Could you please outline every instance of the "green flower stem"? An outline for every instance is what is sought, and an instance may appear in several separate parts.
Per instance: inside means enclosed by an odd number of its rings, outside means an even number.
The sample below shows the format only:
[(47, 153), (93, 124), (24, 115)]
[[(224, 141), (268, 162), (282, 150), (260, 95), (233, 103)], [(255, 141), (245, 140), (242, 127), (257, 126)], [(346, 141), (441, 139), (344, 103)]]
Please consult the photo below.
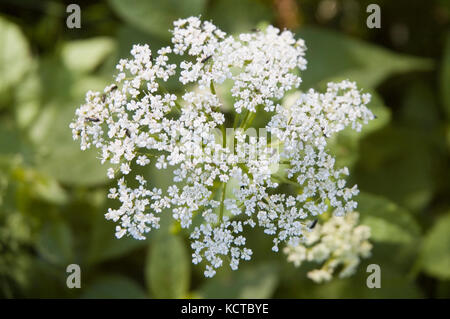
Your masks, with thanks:
[(224, 206), (224, 202), (226, 195), (226, 193), (227, 183), (223, 183), (222, 198), (221, 196), (220, 209), (219, 221), (221, 224), (223, 220)]
[(243, 128), (243, 124), (247, 121), (247, 119), (250, 113), (247, 109), (246, 114), (243, 119), (240, 123), (239, 128)]
[(216, 91), (212, 80), (210, 83), (210, 90), (212, 94), (216, 95)]

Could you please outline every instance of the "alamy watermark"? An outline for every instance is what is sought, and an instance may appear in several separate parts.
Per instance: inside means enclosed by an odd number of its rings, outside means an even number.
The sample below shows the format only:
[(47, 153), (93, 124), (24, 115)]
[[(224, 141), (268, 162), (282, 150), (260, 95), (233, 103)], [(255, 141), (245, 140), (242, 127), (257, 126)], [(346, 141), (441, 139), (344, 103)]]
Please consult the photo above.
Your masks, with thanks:
[(66, 24), (69, 29), (80, 28), (81, 28), (81, 9), (79, 5), (77, 4), (69, 4), (66, 8), (66, 13), (70, 13), (67, 18), (66, 20)]
[(67, 287), (71, 289), (76, 288), (81, 288), (81, 269), (79, 265), (77, 264), (71, 264), (67, 266), (66, 271), (66, 272), (70, 274), (67, 276), (66, 283)]
[(367, 7), (366, 12), (371, 14), (367, 17), (366, 24), (369, 29), (377, 28), (381, 28), (381, 9), (379, 5), (377, 4), (369, 4)]
[(367, 287), (371, 289), (376, 288), (381, 288), (381, 269), (379, 265), (377, 264), (371, 264), (367, 266), (366, 272), (371, 273), (368, 277), (367, 276), (366, 283)]

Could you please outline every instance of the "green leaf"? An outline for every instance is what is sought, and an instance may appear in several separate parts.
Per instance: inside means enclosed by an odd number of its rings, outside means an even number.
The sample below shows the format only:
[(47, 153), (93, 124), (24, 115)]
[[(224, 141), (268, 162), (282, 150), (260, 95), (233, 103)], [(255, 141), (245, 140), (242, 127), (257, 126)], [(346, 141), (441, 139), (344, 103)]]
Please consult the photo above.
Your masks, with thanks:
[(132, 280), (126, 277), (119, 275), (108, 275), (96, 279), (93, 283), (88, 286), (81, 296), (81, 298), (86, 299), (145, 299), (146, 295), (145, 290)]
[(405, 97), (404, 97), (400, 114), (400, 119), (405, 126), (418, 130), (423, 130), (431, 137), (433, 136), (429, 133), (437, 130), (439, 135), (437, 139), (441, 138), (439, 128), (440, 125), (439, 120), (440, 115), (436, 102), (435, 94), (432, 88), (424, 81), (418, 81), (412, 83), (406, 91)]
[(430, 132), (391, 125), (366, 137), (360, 145), (359, 158), (358, 162), (352, 170), (351, 178), (354, 183), (358, 184), (361, 190), (383, 196), (392, 200), (413, 212), (418, 212), (428, 204), (436, 188), (435, 174), (438, 164), (439, 153), (436, 147), (430, 143)]
[(190, 259), (186, 249), (186, 245), (179, 236), (172, 235), (159, 231), (149, 247), (149, 252), (147, 256), (146, 267), (145, 271), (146, 275), (147, 285), (156, 298), (181, 298), (186, 296), (188, 292), (190, 279)]
[(14, 175), (15, 179), (21, 182), (27, 189), (27, 190), (32, 197), (38, 198), (54, 204), (64, 204), (68, 201), (68, 197), (66, 192), (57, 181), (45, 175), (40, 172), (33, 169), (30, 169), (19, 166), (14, 169)]
[(450, 213), (445, 214), (447, 215), (442, 216), (436, 221), (434, 225), (427, 234), (424, 241), (421, 253), (422, 267), (425, 272), (432, 276), (446, 280), (450, 279)]
[(347, 79), (357, 82), (360, 87), (365, 88), (374, 88), (389, 76), (400, 73), (409, 72), (415, 70), (429, 70), (433, 65), (431, 60), (404, 55), (394, 53), (379, 47), (335, 32), (317, 28), (306, 27), (299, 30), (297, 33), (299, 37), (304, 39), (308, 48), (306, 58), (308, 61), (308, 69), (302, 73), (303, 82), (302, 87), (307, 88), (315, 86), (318, 84), (324, 85), (327, 81), (336, 81)]
[[(45, 105), (30, 130), (30, 135), (36, 145), (38, 150), (37, 165), (40, 170), (64, 184), (89, 186), (102, 184), (107, 181), (106, 171), (107, 169), (106, 165), (101, 165), (99, 158), (99, 151), (95, 149), (91, 149), (86, 151), (81, 151), (78, 141), (73, 140), (71, 130), (69, 126), (75, 116), (75, 110), (78, 106), (83, 101), (84, 95), (88, 87), (93, 90), (102, 90), (107, 84), (102, 78), (89, 76), (90, 77), (80, 77), (61, 85), (63, 88), (70, 85), (70, 89), (66, 88), (66, 100), (56, 98)], [(62, 73), (64, 68), (60, 67)]]
[(382, 197), (373, 195), (366, 193), (362, 193), (357, 197), (358, 206), (357, 210), (360, 212), (361, 224), (368, 225), (371, 229), (371, 240), (380, 242), (402, 244), (406, 244), (416, 242), (420, 237), (420, 228), (409, 212), (390, 201)]
[(37, 116), (41, 105), (40, 96), (42, 88), (41, 89), (42, 84), (39, 78), (39, 74), (37, 71), (37, 63), (33, 63), (32, 71), (31, 69), (25, 78), (21, 81), (21, 85), (16, 87), (14, 99), (15, 103), (14, 111), (17, 124), (19, 128), (23, 129), (31, 125), (33, 121)]
[(446, 41), (442, 64), (441, 77), (440, 86), (441, 84), (441, 91), (442, 101), (448, 118), (450, 118), (450, 32), (448, 32), (446, 36)]
[(250, 298), (263, 299), (272, 297), (278, 283), (278, 268), (276, 264), (268, 263), (264, 263), (256, 265), (250, 266), (243, 269), (229, 273), (225, 276), (219, 277), (219, 276), (209, 280), (199, 290), (198, 294), (205, 298)]
[(103, 62), (107, 56), (113, 52), (115, 48), (115, 42), (113, 39), (106, 37), (97, 37), (83, 40), (77, 40), (65, 43), (62, 48), (62, 60), (69, 70), (76, 72), (83, 73), (91, 72)]
[(43, 258), (48, 262), (56, 265), (65, 266), (73, 262), (73, 253), (72, 236), (70, 228), (62, 221), (51, 221), (44, 226), (39, 235), (37, 246), (38, 251)]
[[(146, 32), (129, 24), (124, 24), (119, 27), (116, 37), (118, 43), (117, 54), (115, 60), (122, 58), (127, 58), (131, 56), (130, 52), (132, 48), (132, 46), (138, 43), (145, 44), (143, 43), (148, 43), (152, 52), (155, 52), (161, 48), (170, 45), (170, 39), (164, 39), (158, 36), (150, 35)], [(177, 57), (175, 56), (171, 57), (171, 59)]]
[[(54, 114), (51, 118), (55, 119), (55, 126), (47, 133), (46, 137), (39, 145), (40, 156), (37, 161), (38, 168), (47, 174), (53, 177), (64, 184), (79, 185), (85, 185), (85, 186), (102, 184), (107, 181), (106, 172), (106, 166), (101, 165), (97, 149), (92, 149), (85, 151), (81, 151), (79, 147), (79, 142), (72, 139), (69, 125), (75, 111), (75, 107), (69, 107), (59, 108), (55, 105), (52, 110)], [(56, 121), (57, 117), (60, 121)]]
[(173, 22), (178, 19), (202, 14), (207, 0), (168, 0), (164, 1), (152, 0), (130, 0), (126, 1), (118, 0), (109, 0), (109, 2), (116, 13), (127, 22), (147, 32), (160, 36), (164, 38), (168, 38), (170, 34), (168, 29), (173, 29)]
[(1, 73), (0, 82), (0, 97), (4, 94), (11, 88), (19, 82), (31, 66), (31, 59), (29, 47), (25, 37), (21, 31), (16, 25), (1, 17), (0, 18), (0, 75)]
[(256, 27), (259, 23), (267, 21), (272, 21), (274, 17), (273, 11), (270, 7), (259, 1), (251, 0), (219, 0), (211, 2), (211, 6), (208, 8), (207, 17), (212, 20), (214, 24), (224, 31), (228, 33), (250, 32), (250, 30)]
[(0, 155), (13, 155), (19, 153), (23, 153), (26, 149), (27, 145), (22, 142), (20, 131), (16, 128), (12, 122), (8, 121), (0, 121)]
[(355, 164), (359, 157), (359, 136), (349, 128), (340, 132), (330, 139), (328, 143), (327, 147), (330, 151), (336, 158), (336, 167), (343, 167), (345, 166), (351, 168)]
[(111, 221), (106, 220), (104, 217), (104, 211), (101, 211), (92, 216), (92, 229), (87, 257), (87, 262), (90, 264), (94, 264), (121, 257), (122, 256), (146, 245), (149, 242), (134, 239), (130, 237), (125, 237), (118, 240), (115, 236), (115, 228), (116, 224)]
[(352, 132), (353, 134), (360, 138), (362, 138), (385, 127), (391, 120), (391, 111), (385, 104), (382, 98), (379, 94), (372, 90), (366, 90), (365, 92), (371, 93), (371, 100), (367, 106), (377, 118), (373, 120), (367, 124), (363, 126), (361, 132), (355, 132), (353, 129)]

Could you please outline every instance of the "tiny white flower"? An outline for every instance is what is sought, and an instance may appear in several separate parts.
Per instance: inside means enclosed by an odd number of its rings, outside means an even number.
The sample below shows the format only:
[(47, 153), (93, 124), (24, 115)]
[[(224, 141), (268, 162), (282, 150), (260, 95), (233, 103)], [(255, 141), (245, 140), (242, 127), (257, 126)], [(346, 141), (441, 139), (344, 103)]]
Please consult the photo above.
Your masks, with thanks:
[(127, 163), (123, 163), (122, 165), (121, 163), (120, 169), (122, 173), (126, 175), (130, 173), (131, 170), (129, 164)]
[(113, 168), (108, 168), (107, 173), (107, 175), (109, 179), (113, 179), (115, 177), (115, 173)]

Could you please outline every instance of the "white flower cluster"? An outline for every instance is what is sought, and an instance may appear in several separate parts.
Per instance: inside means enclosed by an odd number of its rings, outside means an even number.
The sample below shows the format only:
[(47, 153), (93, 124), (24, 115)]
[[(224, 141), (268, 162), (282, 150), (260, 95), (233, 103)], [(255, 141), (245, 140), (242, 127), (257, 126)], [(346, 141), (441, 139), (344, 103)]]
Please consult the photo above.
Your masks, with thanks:
[[(252, 254), (242, 234), (245, 228), (262, 227), (265, 233), (274, 237), (273, 251), (277, 251), (280, 243), (299, 244), (307, 225), (306, 217), (321, 214), (331, 208), (338, 215), (353, 211), (357, 204), (350, 199), (358, 192), (355, 186), (347, 189), (343, 176), (348, 174), (348, 169), (335, 169), (334, 158), (326, 152), (326, 138), (350, 125), (357, 130), (373, 116), (366, 106), (371, 96), (360, 94), (354, 83), (346, 81), (330, 85), (324, 95), (312, 91), (302, 94), (294, 106), (288, 108), (279, 105), (287, 91), (297, 88), (301, 82), (299, 71), (306, 68), (304, 40), (296, 40), (290, 31), (283, 31), (271, 26), (262, 31), (242, 34), (238, 37), (228, 36), (211, 23), (194, 17), (175, 21), (172, 40), (173, 46), (162, 48), (154, 55), (148, 45), (135, 45), (131, 51), (132, 59), (120, 60), (117, 66), (119, 72), (114, 82), (102, 92), (87, 92), (85, 103), (77, 109), (75, 121), (70, 125), (75, 139), (80, 139), (82, 150), (92, 147), (100, 149), (102, 163), (109, 163), (108, 176), (112, 179), (121, 174), (117, 187), (111, 189), (108, 197), (119, 199), (121, 207), (109, 210), (105, 217), (117, 222), (116, 237), (131, 234), (135, 239), (144, 239), (149, 230), (159, 227), (160, 214), (167, 209), (182, 228), (191, 229), (193, 263), (206, 262), (205, 276), (213, 276), (226, 259), (233, 270), (237, 269), (240, 260), (249, 260)], [(152, 165), (161, 170), (173, 168), (173, 184), (166, 189), (147, 188), (145, 178), (140, 175), (132, 176), (134, 167)], [(231, 80), (235, 124), (232, 134), (226, 134), (225, 119), (222, 102), (216, 93), (215, 86)], [(288, 195), (277, 191), (279, 183), (275, 176), (277, 164), (288, 164), (286, 180), (297, 186), (297, 193)], [(271, 133), (271, 139), (250, 134), (251, 124), (258, 112), (273, 115), (265, 129)], [(176, 75), (186, 91), (181, 97), (167, 92), (163, 83)], [(170, 54), (182, 55), (186, 59), (178, 65), (168, 63)], [(192, 222), (195, 216), (201, 217), (201, 224)], [(274, 144), (283, 149), (280, 154)]]
[(305, 261), (322, 264), (321, 268), (310, 271), (307, 275), (310, 279), (318, 283), (328, 281), (332, 279), (333, 274), (338, 267), (342, 267), (339, 273), (340, 278), (351, 276), (356, 270), (361, 258), (366, 258), (370, 256), (372, 246), (368, 240), (370, 236), (370, 227), (363, 225), (358, 225), (359, 214), (357, 212), (347, 213), (344, 217), (333, 216), (322, 225), (318, 224), (309, 232), (304, 233), (304, 242), (296, 246), (285, 246), (284, 251), (288, 256), (288, 261), (293, 262), (297, 268)]

